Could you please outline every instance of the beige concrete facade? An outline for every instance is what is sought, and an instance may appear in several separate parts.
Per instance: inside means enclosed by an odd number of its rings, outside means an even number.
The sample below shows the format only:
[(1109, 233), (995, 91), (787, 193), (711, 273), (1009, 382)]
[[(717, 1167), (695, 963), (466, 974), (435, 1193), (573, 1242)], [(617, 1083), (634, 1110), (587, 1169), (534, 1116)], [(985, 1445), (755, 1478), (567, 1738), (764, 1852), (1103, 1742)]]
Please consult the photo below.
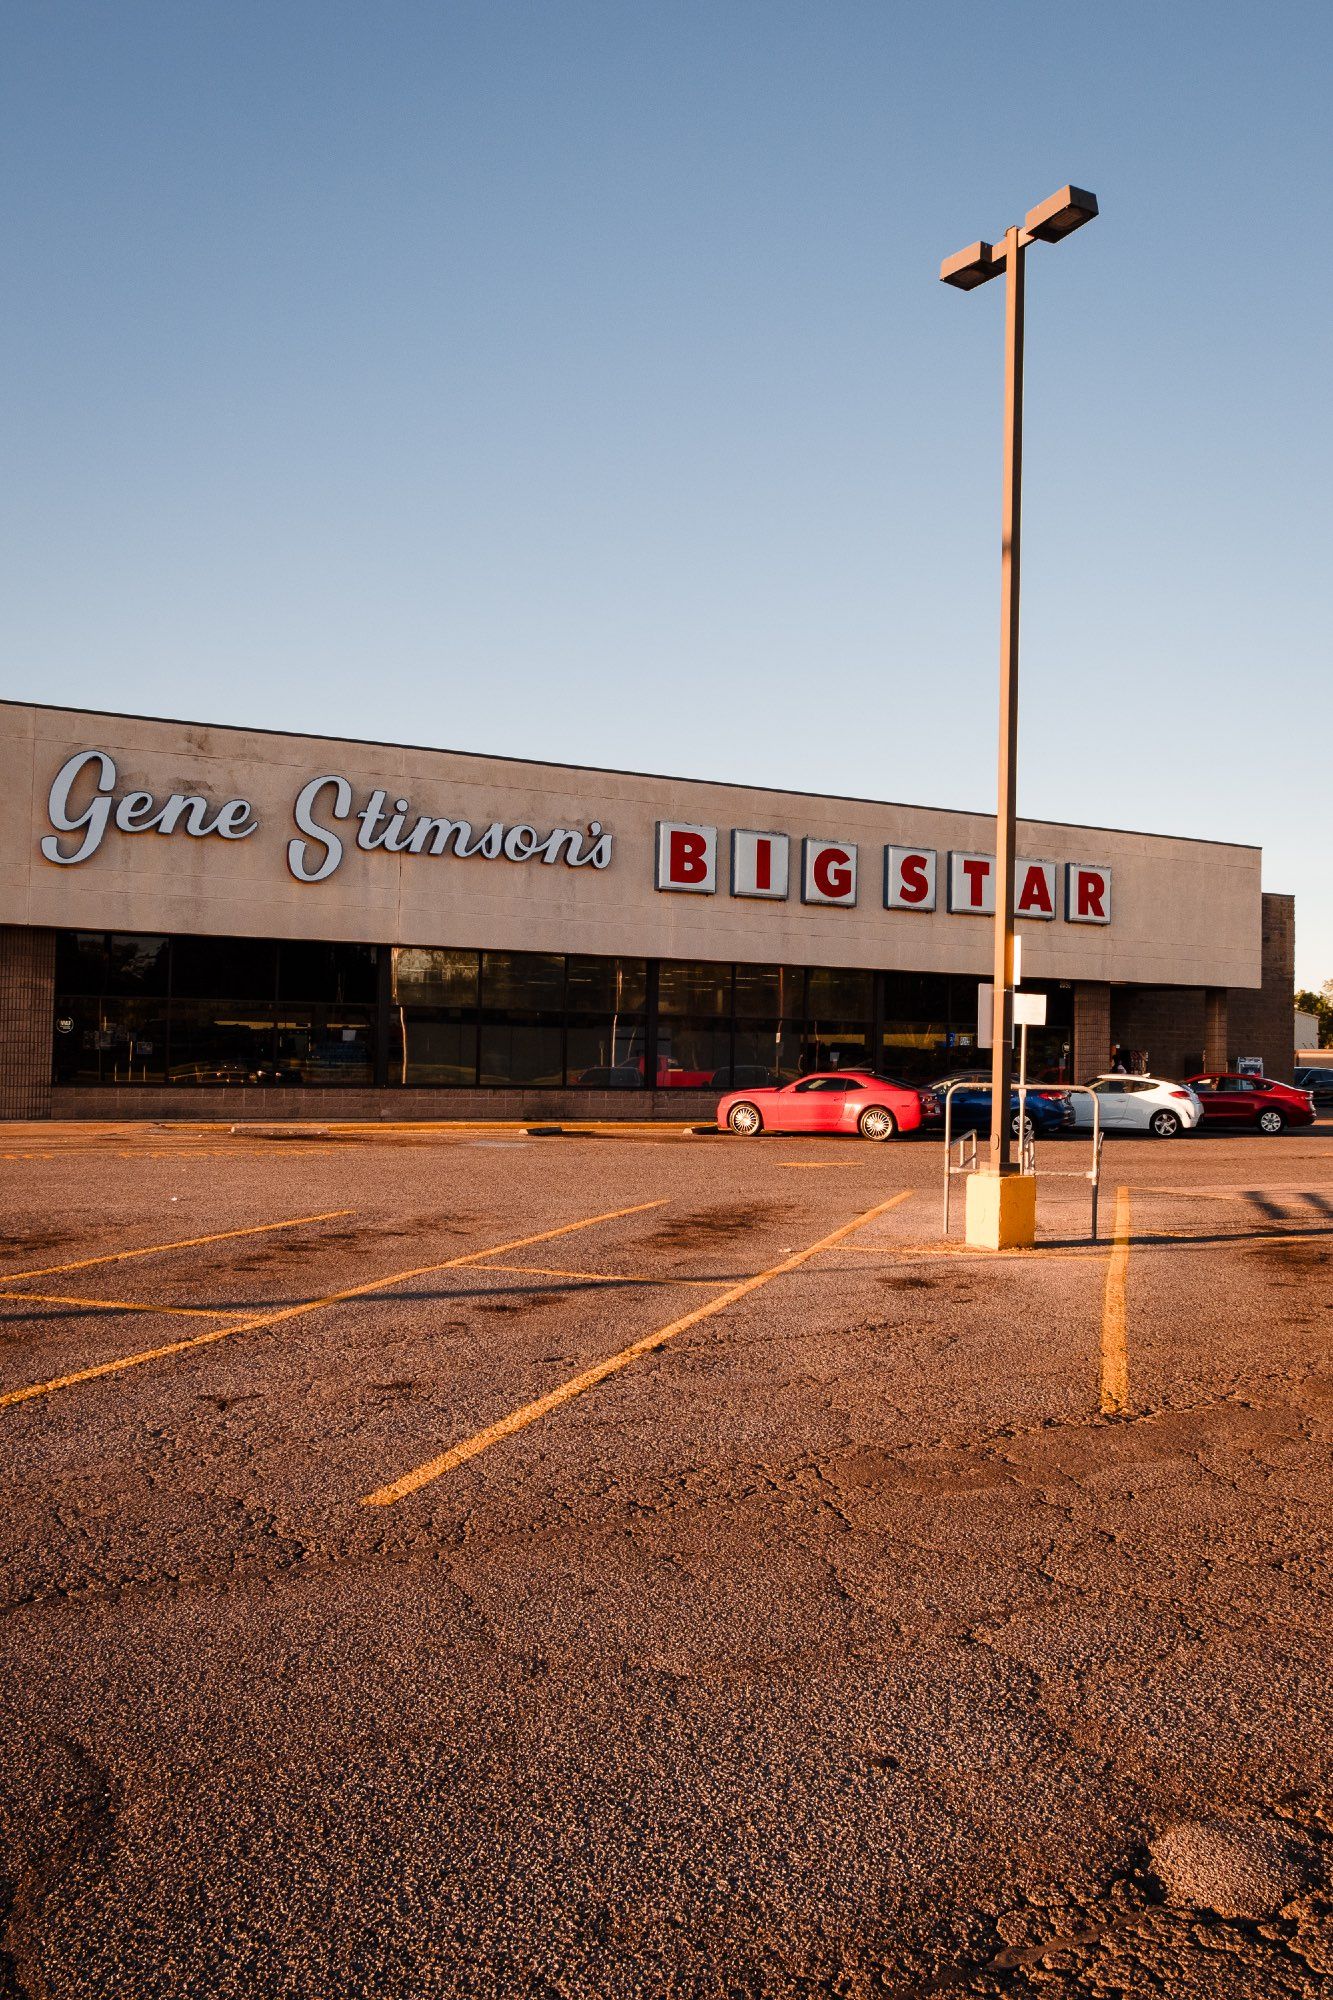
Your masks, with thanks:
[[(5, 703), (0, 745), (0, 924), (657, 956), (987, 974), (992, 923), (945, 909), (944, 877), (948, 853), (993, 850), (993, 819), (987, 815), (421, 749)], [(1063, 888), (1054, 922), (1022, 921), (1025, 977), (1255, 989), (1261, 980), (1260, 851), (1256, 848), (1027, 820), (1020, 823), (1019, 852), (1034, 859), (1105, 864), (1113, 873), (1112, 922), (1103, 926), (1066, 921)], [(287, 862), (296, 795), (324, 775), (347, 780), (355, 813), (377, 787), (418, 814), (468, 821), (477, 836), (491, 825), (580, 831), (586, 852), (599, 829), (612, 837), (609, 866), (358, 850), (354, 817), (336, 826), (347, 847), (337, 871), (321, 882), (296, 881)], [(153, 804), (129, 808), (143, 819), (175, 792), (207, 800), (210, 814), (230, 800), (248, 800), (256, 829), (241, 839), (108, 828), (94, 854), (73, 866), (44, 859), (39, 843), (53, 832), (47, 809), (53, 780), (70, 757), (96, 750), (115, 763), (114, 799), (149, 792)], [(655, 825), (661, 820), (717, 827), (720, 838), (717, 894), (660, 893), (654, 886)], [(792, 878), (788, 900), (744, 900), (729, 895), (726, 857), (732, 828), (784, 833), (792, 839)], [(856, 908), (808, 906), (800, 900), (800, 843), (806, 837), (858, 845), (859, 893)], [(939, 908), (932, 914), (883, 908), (883, 853), (888, 843), (932, 848), (939, 854)], [(86, 770), (71, 799), (71, 812), (88, 804), (97, 774)], [(61, 851), (73, 851), (82, 836), (65, 832)], [(317, 817), (332, 827), (326, 790)]]

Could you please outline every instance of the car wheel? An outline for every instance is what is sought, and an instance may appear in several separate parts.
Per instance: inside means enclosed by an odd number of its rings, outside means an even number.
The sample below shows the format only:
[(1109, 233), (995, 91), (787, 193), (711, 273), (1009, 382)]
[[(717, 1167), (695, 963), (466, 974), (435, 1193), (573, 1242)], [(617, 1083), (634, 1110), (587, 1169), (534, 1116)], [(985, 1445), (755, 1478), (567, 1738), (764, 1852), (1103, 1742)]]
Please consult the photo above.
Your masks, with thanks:
[[(1034, 1138), (1036, 1134), (1036, 1128), (1033, 1120), (1029, 1114), (1023, 1117), (1023, 1137)], [(1019, 1113), (1015, 1111), (1011, 1116), (1010, 1125), (1010, 1136), (1016, 1139), (1020, 1137), (1020, 1122)]]
[(1269, 1107), (1261, 1111), (1257, 1120), (1257, 1128), (1263, 1135), (1274, 1136), (1281, 1134), (1286, 1125), (1286, 1117), (1282, 1111), (1274, 1107)]
[(729, 1112), (727, 1122), (729, 1130), (737, 1136), (749, 1137), (759, 1135), (762, 1130), (762, 1118), (758, 1108), (749, 1102), (742, 1102), (733, 1106)]
[(1158, 1138), (1168, 1139), (1176, 1137), (1181, 1130), (1181, 1121), (1177, 1114), (1167, 1108), (1154, 1112), (1149, 1122), (1149, 1130)]
[(886, 1141), (895, 1137), (898, 1129), (895, 1117), (886, 1107), (872, 1106), (863, 1111), (858, 1121), (858, 1130), (863, 1138), (879, 1141)]

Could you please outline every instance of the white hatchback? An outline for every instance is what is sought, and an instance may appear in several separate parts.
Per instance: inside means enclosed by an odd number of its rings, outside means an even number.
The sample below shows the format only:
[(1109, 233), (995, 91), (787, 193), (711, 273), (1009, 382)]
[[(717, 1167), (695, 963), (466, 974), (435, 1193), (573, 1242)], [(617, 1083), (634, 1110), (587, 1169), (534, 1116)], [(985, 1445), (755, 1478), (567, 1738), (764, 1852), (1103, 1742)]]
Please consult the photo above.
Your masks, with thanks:
[[(1131, 1133), (1168, 1139), (1195, 1128), (1204, 1116), (1201, 1100), (1188, 1086), (1174, 1081), (1116, 1073), (1091, 1079), (1090, 1087), (1098, 1098), (1101, 1129), (1108, 1133)], [(1083, 1091), (1072, 1091), (1070, 1098), (1078, 1130), (1090, 1131), (1093, 1121), (1093, 1108), (1089, 1096)]]

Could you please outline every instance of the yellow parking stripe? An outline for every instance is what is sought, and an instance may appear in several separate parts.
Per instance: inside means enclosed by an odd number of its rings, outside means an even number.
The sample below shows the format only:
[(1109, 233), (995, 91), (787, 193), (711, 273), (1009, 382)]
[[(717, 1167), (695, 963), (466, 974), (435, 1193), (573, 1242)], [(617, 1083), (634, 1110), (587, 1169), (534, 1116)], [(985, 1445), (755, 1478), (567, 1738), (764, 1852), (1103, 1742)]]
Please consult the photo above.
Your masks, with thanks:
[(1130, 1191), (1122, 1185), (1117, 1191), (1112, 1249), (1108, 1262), (1105, 1289), (1101, 1344), (1100, 1407), (1103, 1415), (1124, 1415), (1128, 1408), (1128, 1384), (1126, 1286), (1130, 1243)]
[(216, 1320), (248, 1311), (248, 1307), (236, 1306), (225, 1308), (194, 1308), (186, 1306), (86, 1298), (74, 1295), (58, 1295), (30, 1292), (0, 1291), (0, 1306), (8, 1299), (24, 1302), (54, 1303), (84, 1309), (90, 1312), (151, 1313), (173, 1316), (198, 1316)]
[(485, 1268), (502, 1272), (556, 1278), (568, 1278), (596, 1283), (659, 1286), (690, 1286), (715, 1287), (731, 1283), (729, 1279), (709, 1279), (678, 1277), (669, 1275), (652, 1276), (584, 1271), (572, 1269), (535, 1267), (507, 1264), (488, 1263)]
[(0, 1274), (0, 1285), (13, 1283), (191, 1247), (290, 1228), (347, 1216), (355, 1212), (347, 1208), (260, 1225), (255, 1225), (188, 1239), (181, 1239), (41, 1268)]
[(396, 1503), (486, 1450), (489, 1446), (513, 1435), (657, 1349), (675, 1337), (792, 1270), (907, 1199), (912, 1191), (906, 1190), (868, 1210), (815, 1243), (795, 1253), (591, 1367), (535, 1401), (529, 1403), (365, 1497), (362, 1505), (381, 1507)]
[(665, 1204), (659, 1200), (585, 1218), (553, 1229), (421, 1267), (415, 1267), (328, 1294), (321, 1298), (232, 1322), (194, 1336), (0, 1394), (0, 1409), (86, 1381), (114, 1374), (151, 1361), (168, 1358), (243, 1333), (290, 1321), (329, 1306), (381, 1291), (408, 1280), (475, 1263), (482, 1259)]

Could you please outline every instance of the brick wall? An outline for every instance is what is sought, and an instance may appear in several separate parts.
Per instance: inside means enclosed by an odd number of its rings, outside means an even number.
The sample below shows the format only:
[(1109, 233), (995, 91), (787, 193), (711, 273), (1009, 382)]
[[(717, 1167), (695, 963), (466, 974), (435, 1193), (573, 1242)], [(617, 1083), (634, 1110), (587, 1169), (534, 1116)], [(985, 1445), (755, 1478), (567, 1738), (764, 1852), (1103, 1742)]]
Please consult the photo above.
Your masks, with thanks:
[(1170, 1078), (1196, 1073), (1202, 1066), (1205, 1041), (1205, 994), (1200, 988), (1126, 986), (1111, 990), (1111, 1043), (1146, 1054), (1151, 1072)]
[(1207, 1070), (1222, 1070), (1230, 1067), (1229, 1010), (1229, 994), (1227, 989), (1206, 989), (1204, 997), (1204, 1033), (1203, 1068)]
[(1074, 1011), (1072, 1081), (1081, 1082), (1104, 1071), (1109, 1065), (1111, 1046), (1111, 988), (1105, 983), (1079, 982), (1074, 987)]
[(1276, 1080), (1291, 1082), (1294, 1072), (1294, 978), (1295, 923), (1294, 896), (1265, 892), (1262, 897), (1262, 986), (1258, 989), (1232, 989), (1229, 998), (1229, 1032), (1230, 1056), (1259, 1055), (1263, 1061), (1265, 1073)]
[(0, 1119), (28, 1119), (50, 1116), (54, 998), (55, 933), (52, 929), (0, 926)]

